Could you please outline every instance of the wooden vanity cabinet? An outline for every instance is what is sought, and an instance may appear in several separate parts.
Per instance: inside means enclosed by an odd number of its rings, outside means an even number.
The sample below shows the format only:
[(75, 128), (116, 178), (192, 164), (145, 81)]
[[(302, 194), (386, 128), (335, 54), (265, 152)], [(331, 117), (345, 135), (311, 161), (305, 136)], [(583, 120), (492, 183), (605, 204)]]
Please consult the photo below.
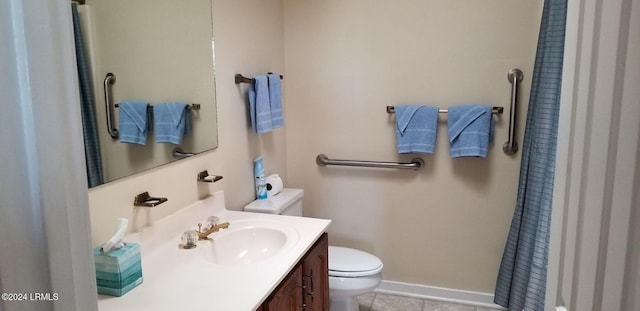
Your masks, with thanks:
[(304, 303), (303, 298), (303, 294), (304, 288), (301, 286), (302, 282), (302, 267), (298, 264), (278, 286), (263, 305), (262, 309), (265, 311), (272, 311), (301, 310), (305, 310), (303, 307)]
[(324, 311), (329, 310), (329, 290), (328, 267), (328, 240), (327, 235), (325, 232), (307, 253), (302, 260), (303, 283), (306, 290), (306, 297), (305, 301), (306, 307), (306, 311)]
[(328, 266), (328, 238), (325, 232), (305, 255), (296, 266), (271, 294), (258, 310), (263, 311), (325, 311), (329, 309)]

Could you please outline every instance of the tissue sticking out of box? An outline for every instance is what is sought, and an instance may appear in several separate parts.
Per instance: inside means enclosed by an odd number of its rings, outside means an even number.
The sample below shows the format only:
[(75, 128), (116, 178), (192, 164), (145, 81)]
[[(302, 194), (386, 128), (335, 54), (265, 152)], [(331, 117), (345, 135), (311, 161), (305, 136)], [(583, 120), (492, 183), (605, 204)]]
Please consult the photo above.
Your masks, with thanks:
[(108, 241), (104, 243), (101, 249), (102, 252), (105, 253), (119, 249), (125, 246), (124, 241), (123, 243), (123, 238), (127, 230), (128, 224), (128, 220), (124, 218), (119, 218), (116, 227), (116, 231), (112, 237)]

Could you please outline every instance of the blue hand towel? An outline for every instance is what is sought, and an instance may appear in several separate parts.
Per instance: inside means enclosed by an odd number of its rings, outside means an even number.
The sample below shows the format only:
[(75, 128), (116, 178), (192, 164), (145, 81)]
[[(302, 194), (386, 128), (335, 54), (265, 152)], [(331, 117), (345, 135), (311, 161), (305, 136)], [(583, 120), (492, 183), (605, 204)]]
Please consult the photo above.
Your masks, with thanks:
[(118, 103), (119, 113), (119, 139), (121, 143), (130, 143), (144, 145), (146, 144), (146, 134), (152, 130), (152, 115), (147, 102), (133, 101)]
[(269, 94), (268, 79), (266, 75), (254, 76), (254, 83), (250, 85), (248, 94), (250, 105), (250, 112), (253, 131), (258, 134), (267, 132), (273, 129)]
[(437, 130), (437, 123), (439, 110), (437, 107), (433, 107), (422, 105), (402, 105), (400, 106), (395, 106), (397, 146), (398, 153), (434, 153), (435, 145)]
[(273, 129), (283, 126), (284, 120), (282, 105), (282, 89), (280, 75), (278, 74), (268, 74), (269, 98), (271, 114), (271, 121)]
[(489, 143), (492, 141), (493, 135), (492, 107), (474, 104), (464, 105), (449, 107), (448, 114), (448, 129), (450, 145), (450, 154), (452, 158), (461, 157), (486, 157)]
[(154, 105), (155, 134), (156, 142), (161, 143), (170, 143), (178, 145), (180, 144), (184, 136), (189, 134), (191, 129), (191, 115), (186, 103), (167, 102)]

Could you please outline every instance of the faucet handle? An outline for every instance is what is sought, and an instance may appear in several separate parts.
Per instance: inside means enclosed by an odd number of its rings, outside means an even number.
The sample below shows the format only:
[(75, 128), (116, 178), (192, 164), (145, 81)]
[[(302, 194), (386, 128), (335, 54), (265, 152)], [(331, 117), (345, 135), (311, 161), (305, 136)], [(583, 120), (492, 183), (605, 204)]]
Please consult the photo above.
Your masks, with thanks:
[(195, 248), (197, 245), (198, 237), (197, 233), (193, 230), (189, 230), (184, 232), (181, 238), (182, 242), (181, 246), (182, 246), (183, 249), (188, 249)]
[[(202, 231), (206, 231), (216, 226), (220, 221), (219, 217), (215, 216), (209, 216), (206, 221), (202, 229), (204, 230)], [(200, 229), (200, 225), (199, 223), (199, 227)]]

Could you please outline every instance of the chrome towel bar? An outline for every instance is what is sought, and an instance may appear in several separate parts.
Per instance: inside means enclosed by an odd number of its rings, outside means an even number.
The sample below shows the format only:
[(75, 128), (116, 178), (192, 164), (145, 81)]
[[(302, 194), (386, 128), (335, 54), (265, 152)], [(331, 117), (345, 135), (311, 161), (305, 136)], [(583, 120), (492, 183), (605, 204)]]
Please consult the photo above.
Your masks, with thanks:
[[(255, 80), (252, 78), (245, 77), (241, 74), (236, 74), (234, 77), (235, 84), (246, 83), (250, 83), (248, 84), (254, 83)], [(280, 75), (280, 79), (282, 80), (283, 79), (283, 75)], [(271, 74), (271, 72), (268, 73)]]
[[(504, 109), (503, 107), (495, 106), (492, 109), (492, 114), (503, 114)], [(393, 106), (386, 106), (386, 109), (387, 113), (395, 113), (395, 107)], [(448, 109), (439, 109), (439, 113), (448, 113)]]
[[(186, 109), (196, 111), (200, 110), (201, 106), (201, 104), (196, 103), (192, 103), (186, 107)], [(149, 108), (153, 107), (153, 105), (149, 104), (146, 106)], [(114, 107), (117, 108), (119, 107), (119, 104), (115, 104)]]
[[(510, 84), (512, 85), (511, 90), (511, 95), (509, 119), (509, 125), (508, 140), (503, 145), (503, 152), (508, 155), (512, 155), (518, 152), (518, 145), (516, 141), (517, 133), (516, 134), (517, 126), (517, 117), (518, 95), (518, 89), (519, 83), (523, 81), (523, 72), (517, 68), (513, 68), (508, 72), (507, 77)], [(492, 109), (492, 114), (503, 114), (504, 108), (495, 105)], [(386, 106), (387, 113), (395, 113), (395, 109), (394, 106)], [(448, 113), (448, 109), (440, 109), (438, 113)]]
[(410, 169), (417, 170), (424, 166), (424, 161), (420, 158), (414, 158), (410, 163), (394, 162), (364, 161), (343, 160), (329, 159), (325, 154), (321, 154), (316, 157), (316, 163), (320, 166), (332, 165), (341, 166), (371, 167), (376, 168), (383, 168), (406, 169)]

